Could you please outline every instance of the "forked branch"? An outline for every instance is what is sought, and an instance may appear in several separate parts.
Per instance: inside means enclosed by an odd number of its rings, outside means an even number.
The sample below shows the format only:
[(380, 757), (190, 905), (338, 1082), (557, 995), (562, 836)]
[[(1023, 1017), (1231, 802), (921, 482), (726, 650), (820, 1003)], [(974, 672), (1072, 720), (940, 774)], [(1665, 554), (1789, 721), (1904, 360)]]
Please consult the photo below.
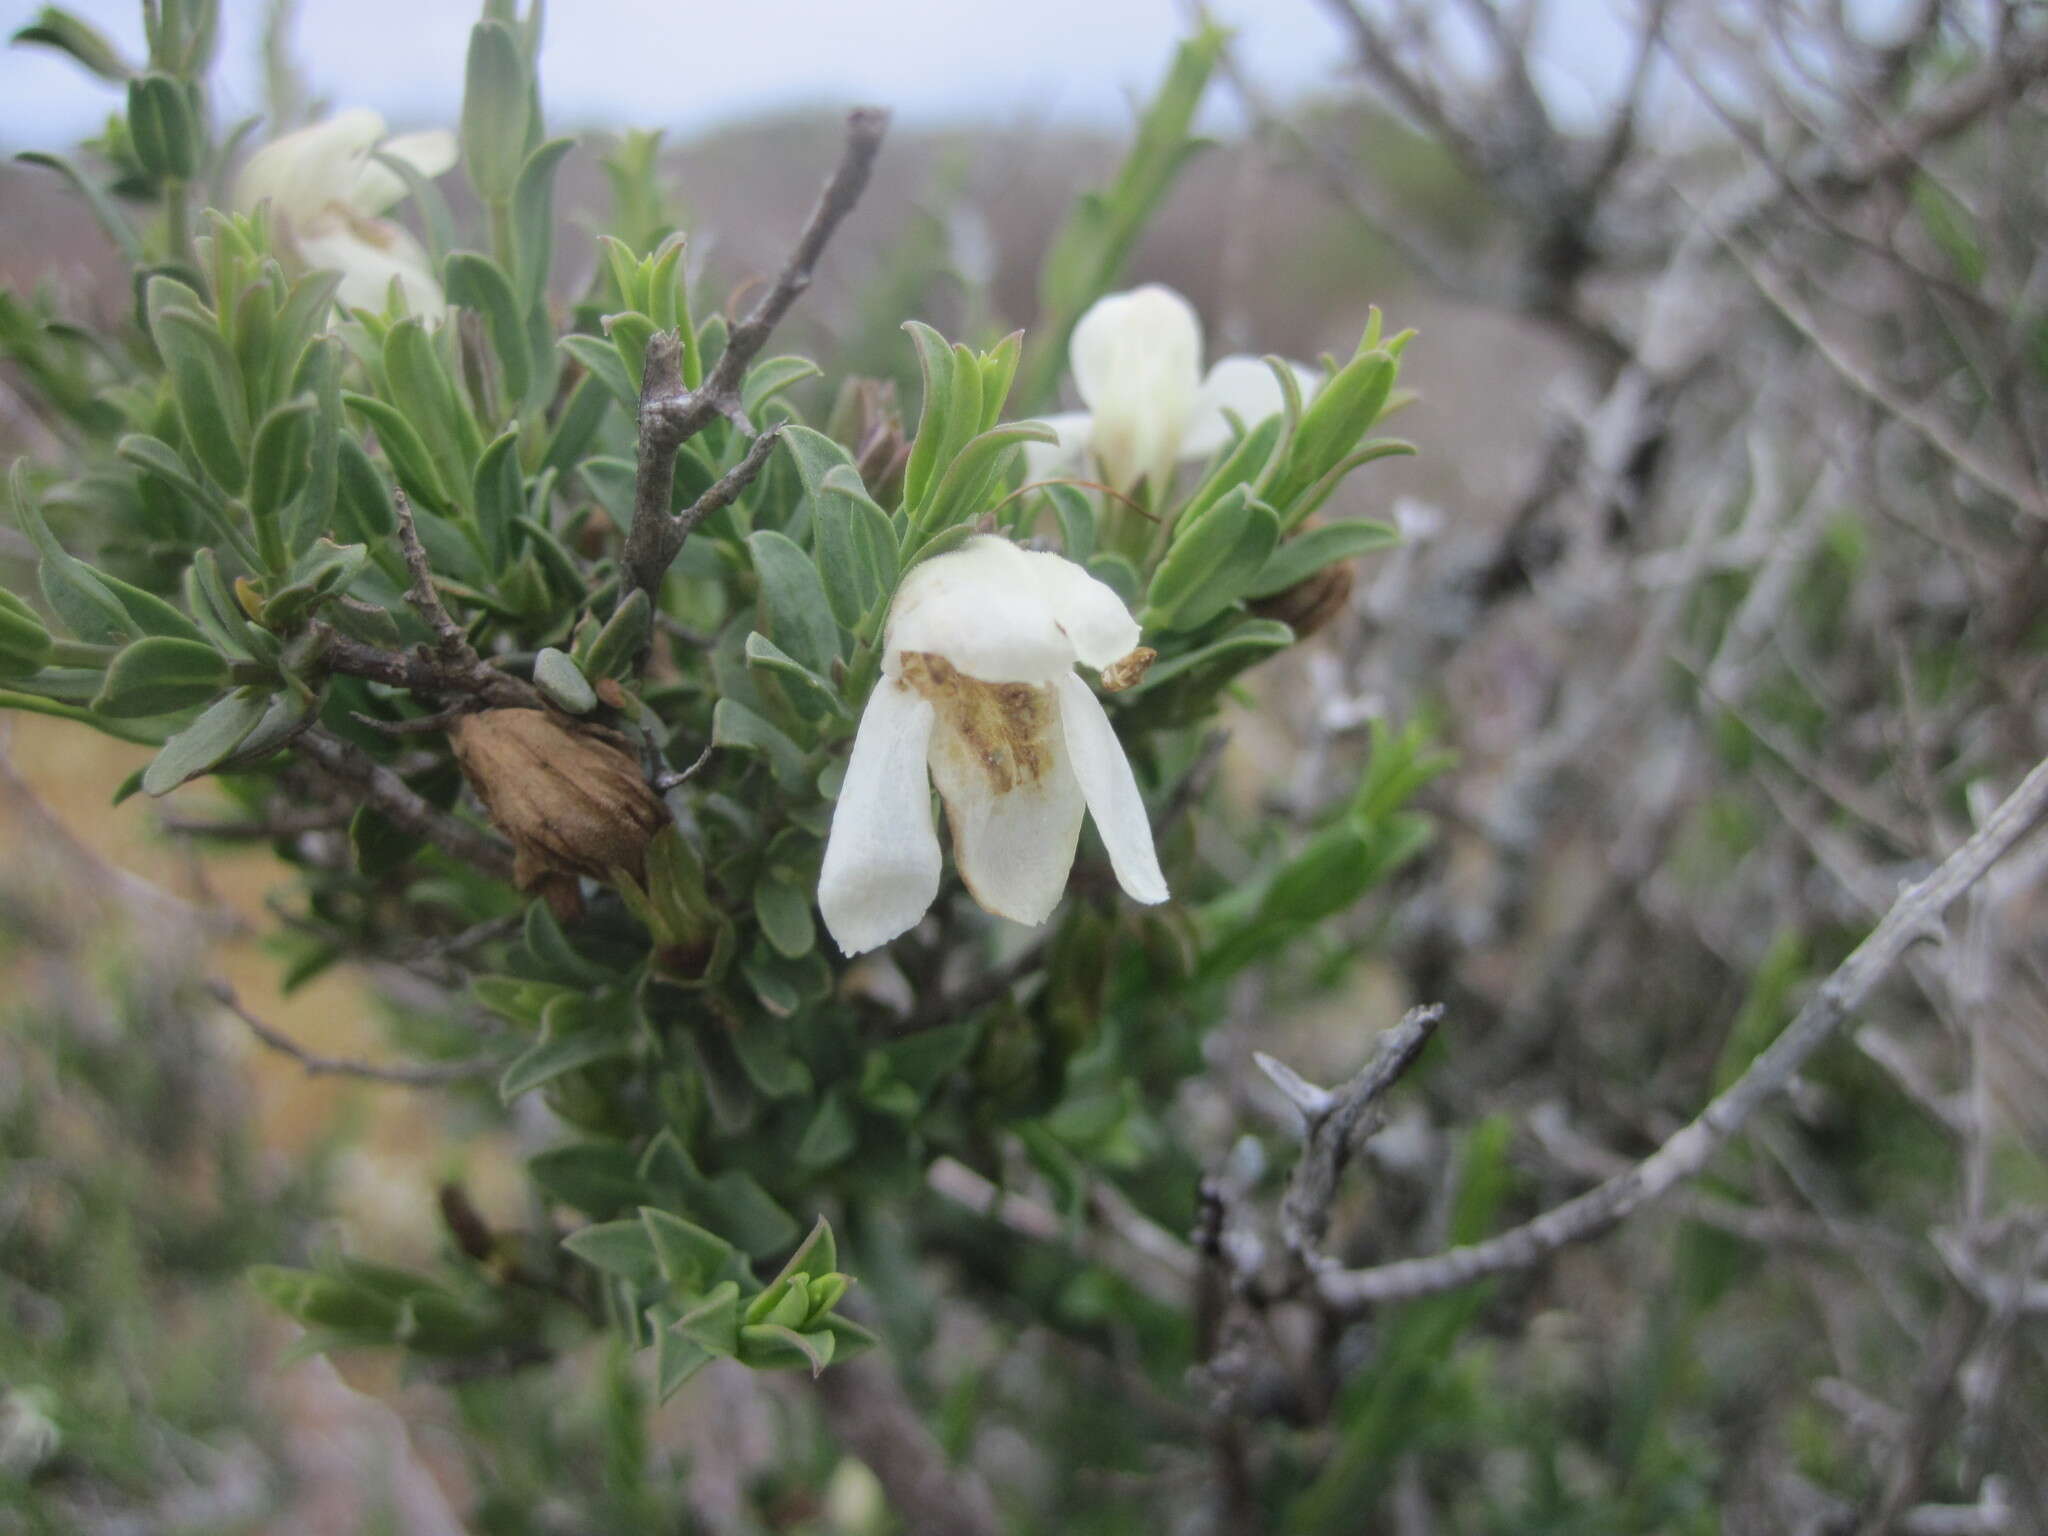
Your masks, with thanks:
[(1426, 1257), (1355, 1270), (1329, 1269), (1315, 1275), (1316, 1294), (1333, 1311), (1349, 1315), (1383, 1304), (1451, 1290), (1491, 1274), (1535, 1265), (1562, 1247), (1599, 1236), (1639, 1209), (1699, 1173), (1762, 1104), (1784, 1089), (1807, 1060), (1828, 1040), (1915, 942), (1940, 935), (1943, 913), (2048, 814), (2048, 760), (2038, 764), (1968, 840), (1930, 874), (1906, 888), (1874, 930), (1819, 987), (1789, 1025), (1731, 1086), (1650, 1156), (1574, 1199), (1496, 1237)]
[(652, 596), (695, 523), (739, 494), (764, 465), (770, 444), (759, 438), (745, 459), (680, 516), (669, 512), (676, 456), (682, 445), (721, 415), (745, 433), (753, 431), (741, 404), (745, 372), (782, 318), (810, 284), (826, 244), (864, 191), (888, 124), (886, 111), (865, 108), (850, 113), (841, 155), (780, 273), (748, 314), (732, 329), (722, 354), (698, 389), (687, 388), (680, 369), (680, 339), (672, 333), (654, 337), (647, 346), (639, 411), (639, 439), (634, 514), (622, 557), (621, 599), (640, 589)]

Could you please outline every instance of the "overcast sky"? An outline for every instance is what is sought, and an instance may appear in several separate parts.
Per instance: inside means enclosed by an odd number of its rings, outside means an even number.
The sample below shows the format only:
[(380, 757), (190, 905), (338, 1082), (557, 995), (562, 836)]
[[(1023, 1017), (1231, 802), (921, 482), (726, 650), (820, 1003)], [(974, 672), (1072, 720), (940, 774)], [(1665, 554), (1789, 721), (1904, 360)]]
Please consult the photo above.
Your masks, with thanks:
[[(542, 57), (544, 98), (556, 125), (654, 125), (685, 133), (732, 119), (792, 108), (867, 102), (890, 106), (911, 123), (1024, 120), (1120, 127), (1129, 121), (1130, 103), (1155, 84), (1188, 20), (1178, 0), (553, 0)], [(473, 0), (300, 0), (297, 53), (316, 93), (339, 105), (372, 105), (401, 127), (452, 121), (459, 104), (467, 32), (481, 8)], [(13, 149), (61, 147), (97, 130), (118, 94), (47, 49), (0, 48), (0, 142)], [(1238, 28), (1241, 60), (1270, 91), (1284, 98), (1335, 81), (1344, 59), (1343, 40), (1318, 0), (1210, 0), (1210, 12)], [(1549, 83), (1566, 108), (1587, 98), (1587, 83), (1613, 74), (1619, 42), (1606, 0), (1569, 0), (1556, 8), (1569, 34)], [(224, 0), (220, 114), (226, 122), (260, 110), (258, 44), (263, 0)], [(141, 29), (137, 0), (70, 0), (70, 6), (140, 57)], [(9, 35), (38, 9), (26, 0), (0, 0)], [(1234, 121), (1228, 92), (1211, 92), (1212, 129)]]

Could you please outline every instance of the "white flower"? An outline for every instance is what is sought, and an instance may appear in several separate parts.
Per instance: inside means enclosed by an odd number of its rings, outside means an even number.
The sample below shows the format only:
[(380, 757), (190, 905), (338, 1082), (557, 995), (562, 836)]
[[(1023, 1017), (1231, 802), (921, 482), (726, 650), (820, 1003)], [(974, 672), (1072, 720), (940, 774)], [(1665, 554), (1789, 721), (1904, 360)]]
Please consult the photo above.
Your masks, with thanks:
[[(1164, 285), (1151, 284), (1098, 300), (1076, 323), (1068, 351), (1075, 385), (1087, 410), (1042, 418), (1058, 434), (1058, 444), (1026, 444), (1027, 478), (1035, 480), (1067, 473), (1091, 454), (1109, 485), (1126, 491), (1143, 478), (1162, 489), (1180, 460), (1205, 458), (1230, 441), (1229, 411), (1248, 427), (1283, 410), (1282, 386), (1263, 360), (1247, 355), (1226, 356), (1201, 375), (1202, 336), (1199, 317), (1183, 297)], [(1292, 364), (1305, 400), (1313, 392), (1321, 376)]]
[(404, 197), (407, 185), (397, 173), (370, 157), (376, 149), (407, 164), (426, 179), (450, 170), (459, 158), (454, 135), (440, 130), (385, 139), (385, 121), (375, 111), (355, 108), (279, 138), (252, 154), (236, 181), (234, 200), (238, 209), (250, 213), (266, 199), (307, 265), (341, 273), (337, 301), (350, 308), (382, 309), (392, 280), (397, 278), (408, 309), (426, 319), (438, 319), (447, 307), (431, 262), (417, 240), (402, 227), (379, 216)]
[(939, 893), (941, 862), (926, 774), (943, 799), (960, 875), (975, 900), (994, 914), (1030, 925), (1045, 922), (1064, 892), (1085, 811), (1092, 814), (1121, 887), (1140, 903), (1159, 903), (1168, 896), (1136, 780), (1099, 699), (1073, 667), (1108, 668), (1137, 649), (1140, 629), (1114, 591), (1059, 555), (1024, 551), (1001, 537), (983, 536), (913, 568), (892, 600), (882, 674), (862, 713), (824, 854), (818, 906), (839, 948), (851, 955), (879, 946), (915, 925)]

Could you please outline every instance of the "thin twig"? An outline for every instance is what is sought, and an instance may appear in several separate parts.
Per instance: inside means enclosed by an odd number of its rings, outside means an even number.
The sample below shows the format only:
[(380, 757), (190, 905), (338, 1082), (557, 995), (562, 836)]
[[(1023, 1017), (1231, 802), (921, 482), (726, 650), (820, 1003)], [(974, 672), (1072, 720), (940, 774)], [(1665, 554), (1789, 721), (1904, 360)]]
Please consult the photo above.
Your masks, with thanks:
[(356, 790), (363, 800), (401, 829), (433, 844), (454, 858), (472, 864), (489, 877), (509, 882), (513, 871), (513, 852), (495, 837), (431, 804), (406, 785), (396, 772), (372, 758), (359, 747), (317, 726), (301, 735), (296, 748), (331, 775)]
[(1260, 1052), (1253, 1059), (1305, 1115), (1305, 1145), (1282, 1201), (1280, 1216), (1282, 1238), (1293, 1261), (1304, 1270), (1318, 1268), (1339, 1179), (1356, 1151), (1380, 1124), (1379, 1101), (1411, 1066), (1432, 1037), (1445, 1011), (1440, 1004), (1410, 1009), (1398, 1023), (1380, 1036), (1371, 1059), (1348, 1083), (1334, 1092), (1315, 1088), (1285, 1066)]
[(262, 1045), (296, 1061), (310, 1076), (341, 1076), (408, 1087), (437, 1087), (487, 1076), (499, 1070), (501, 1062), (482, 1060), (412, 1066), (379, 1064), (328, 1056), (309, 1050), (250, 1010), (226, 982), (216, 979), (205, 983), (208, 994), (237, 1018)]
[(418, 532), (414, 513), (402, 489), (394, 492), (397, 535), (405, 565), (411, 578), (405, 597), (436, 637), (436, 649), (450, 667), (479, 668), (484, 665), (462, 626), (449, 614), (434, 584), (428, 556)]
[[(634, 514), (621, 559), (621, 599), (640, 589), (652, 597), (690, 530), (669, 513), (675, 457), (681, 446), (715, 419), (723, 416), (744, 432), (752, 432), (741, 402), (745, 371), (781, 319), (810, 284), (825, 245), (864, 191), (889, 120), (886, 111), (862, 108), (849, 115), (842, 154), (776, 280), (732, 331), (710, 375), (694, 390), (687, 388), (680, 372), (680, 339), (672, 333), (652, 338), (646, 352), (638, 422), (639, 442)], [(727, 502), (742, 489), (766, 459), (758, 440), (746, 460), (706, 494), (708, 498), (744, 469), (746, 475), (724, 493)]]
[(1561, 1247), (1600, 1236), (1642, 1206), (1700, 1172), (1761, 1105), (1782, 1090), (1814, 1052), (1824, 1045), (1912, 944), (1939, 932), (1942, 913), (2048, 813), (2048, 760), (2037, 765), (1965, 844), (1927, 877), (1909, 886), (1866, 939), (1814, 993), (1790, 1024), (1732, 1085), (1648, 1158), (1589, 1191), (1493, 1238), (1431, 1256), (1359, 1270), (1328, 1270), (1316, 1276), (1316, 1289), (1324, 1304), (1341, 1313), (1357, 1313), (1373, 1306), (1454, 1289), (1491, 1274), (1536, 1265)]
[(1935, 414), (1906, 399), (1832, 339), (1784, 284), (1734, 239), (1723, 235), (1721, 243), (1761, 297), (1814, 348), (1817, 355), (1846, 383), (1924, 440), (1964, 475), (2030, 517), (2048, 520), (2048, 493), (2025, 479), (2021, 472), (1992, 460)]

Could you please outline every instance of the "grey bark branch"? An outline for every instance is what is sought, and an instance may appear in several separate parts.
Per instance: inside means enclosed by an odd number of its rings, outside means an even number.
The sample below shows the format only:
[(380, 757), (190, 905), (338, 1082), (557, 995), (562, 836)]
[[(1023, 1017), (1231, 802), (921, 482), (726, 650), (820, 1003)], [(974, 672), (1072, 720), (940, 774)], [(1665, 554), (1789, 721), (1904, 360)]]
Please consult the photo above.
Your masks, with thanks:
[(2048, 760), (2037, 765), (1961, 847), (1927, 877), (1907, 887), (1877, 926), (1819, 988), (1775, 1041), (1753, 1061), (1743, 1075), (1649, 1157), (1589, 1191), (1493, 1238), (1426, 1257), (1357, 1270), (1325, 1270), (1315, 1277), (1317, 1293), (1325, 1305), (1340, 1313), (1357, 1313), (1381, 1304), (1448, 1291), (1494, 1273), (1532, 1266), (1564, 1246), (1597, 1237), (1680, 1183), (1698, 1174), (1761, 1105), (1782, 1090), (1916, 941), (1939, 933), (1941, 914), (2035, 826), (2048, 809)]
[(910, 1400), (899, 1376), (884, 1356), (878, 1351), (828, 1367), (816, 1381), (817, 1394), (829, 1427), (841, 1444), (868, 1465), (882, 1486), (892, 1509), (911, 1536), (999, 1536), (1002, 1528), (991, 1495), (982, 1480), (970, 1470), (953, 1467)]
[(1411, 1009), (1396, 1025), (1381, 1034), (1372, 1058), (1348, 1083), (1334, 1091), (1317, 1090), (1275, 1060), (1258, 1054), (1258, 1064), (1304, 1113), (1305, 1147), (1292, 1175), (1280, 1209), (1281, 1236), (1293, 1261), (1304, 1270), (1318, 1266), (1339, 1180), (1355, 1152), (1380, 1124), (1380, 1100), (1417, 1059), (1444, 1015), (1441, 1004)]
[(316, 725), (298, 739), (295, 749), (358, 793), (362, 799), (398, 827), (432, 844), (451, 856), (471, 864), (490, 877), (504, 881), (512, 880), (513, 866), (512, 851), (495, 837), (439, 809), (413, 791), (399, 776), (358, 747)]
[(746, 459), (706, 493), (706, 500), (722, 492), (724, 499), (708, 507), (702, 501), (678, 518), (669, 512), (675, 457), (681, 446), (716, 418), (724, 416), (744, 432), (752, 431), (741, 404), (745, 372), (784, 315), (812, 282), (817, 263), (828, 241), (864, 192), (889, 121), (885, 110), (862, 108), (849, 114), (843, 150), (780, 273), (750, 312), (730, 332), (724, 351), (700, 386), (692, 391), (681, 378), (681, 340), (672, 333), (653, 338), (647, 347), (639, 411), (639, 438), (634, 513), (622, 556), (621, 599), (640, 589), (652, 597), (694, 523), (739, 494), (765, 461), (766, 451), (758, 439)]

